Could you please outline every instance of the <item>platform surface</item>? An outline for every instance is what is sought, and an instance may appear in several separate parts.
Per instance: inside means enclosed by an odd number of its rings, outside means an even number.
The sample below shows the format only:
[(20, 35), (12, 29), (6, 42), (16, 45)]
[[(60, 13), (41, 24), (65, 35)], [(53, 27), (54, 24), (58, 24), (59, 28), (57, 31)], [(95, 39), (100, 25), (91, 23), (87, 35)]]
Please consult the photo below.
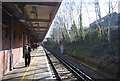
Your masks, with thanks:
[(39, 47), (35, 50), (31, 52), (31, 62), (29, 66), (27, 67), (25, 67), (25, 64), (24, 59), (16, 65), (14, 69), (4, 76), (3, 75), (3, 80), (1, 81), (54, 81), (54, 79), (52, 73), (50, 69), (49, 63), (47, 59), (46, 55), (42, 47), (41, 46)]

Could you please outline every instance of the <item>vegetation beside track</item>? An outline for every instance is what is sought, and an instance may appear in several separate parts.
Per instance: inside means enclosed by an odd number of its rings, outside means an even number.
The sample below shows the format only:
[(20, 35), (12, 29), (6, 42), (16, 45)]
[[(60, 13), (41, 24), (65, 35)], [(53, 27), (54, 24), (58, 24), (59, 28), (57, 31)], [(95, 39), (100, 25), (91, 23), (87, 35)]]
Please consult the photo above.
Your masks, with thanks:
[[(77, 41), (73, 42), (68, 42), (64, 41), (63, 43), (64, 47), (64, 54), (62, 55), (67, 55), (71, 57), (72, 57), (78, 61), (79, 61), (93, 68), (97, 69), (97, 70), (110, 75), (114, 77), (116, 77), (118, 69), (117, 59), (118, 55), (118, 29), (116, 28), (114, 29), (112, 29), (110, 33), (111, 37), (110, 36), (110, 41), (109, 41), (105, 39), (100, 39), (97, 35), (97, 31), (93, 31), (91, 34), (91, 39), (90, 36), (87, 34), (84, 41), (82, 40)], [(53, 49), (54, 49), (55, 52), (59, 54), (60, 54), (59, 46), (61, 46), (57, 43), (48, 41), (44, 45), (48, 47), (46, 48)]]

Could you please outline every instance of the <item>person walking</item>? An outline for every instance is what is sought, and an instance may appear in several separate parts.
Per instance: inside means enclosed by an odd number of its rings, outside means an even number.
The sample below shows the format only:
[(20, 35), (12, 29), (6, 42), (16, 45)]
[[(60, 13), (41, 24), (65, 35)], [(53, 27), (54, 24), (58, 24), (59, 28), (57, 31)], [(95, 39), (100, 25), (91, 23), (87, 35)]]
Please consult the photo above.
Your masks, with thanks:
[(31, 48), (27, 43), (24, 48), (25, 60), (25, 67), (29, 66), (31, 58), (30, 54), (31, 50)]

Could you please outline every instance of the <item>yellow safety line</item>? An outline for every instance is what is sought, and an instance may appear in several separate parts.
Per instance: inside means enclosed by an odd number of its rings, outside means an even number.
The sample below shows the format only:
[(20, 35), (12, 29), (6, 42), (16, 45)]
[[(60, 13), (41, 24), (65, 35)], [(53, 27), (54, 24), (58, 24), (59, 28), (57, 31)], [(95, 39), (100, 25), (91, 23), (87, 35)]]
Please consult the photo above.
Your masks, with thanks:
[[(35, 58), (33, 58), (31, 63), (30, 64), (30, 65), (27, 69), (24, 74), (20, 80), (20, 81), (24, 81), (23, 80), (27, 74), (29, 69), (30, 69), (31, 66), (34, 61)], [(35, 53), (35, 55), (36, 55), (36, 54)]]

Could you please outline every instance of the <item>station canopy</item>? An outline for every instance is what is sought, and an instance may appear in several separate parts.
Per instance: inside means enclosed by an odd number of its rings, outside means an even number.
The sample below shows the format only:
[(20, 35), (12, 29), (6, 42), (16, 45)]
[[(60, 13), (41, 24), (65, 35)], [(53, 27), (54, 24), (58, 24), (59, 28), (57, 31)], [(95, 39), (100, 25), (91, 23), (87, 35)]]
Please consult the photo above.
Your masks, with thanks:
[(49, 29), (52, 22), (55, 16), (55, 14), (56, 14), (61, 3), (61, 1), (59, 0), (58, 2), (53, 0), (53, 1), (51, 0), (51, 2), (43, 2), (44, 0), (40, 2), (32, 2), (34, 1), (30, 2), (9, 2), (5, 1), (7, 2), (2, 2), (2, 4), (3, 8), (10, 12), (14, 18), (18, 20), (29, 32), (31, 38), (38, 42), (38, 41), (42, 41), (44, 38)]

